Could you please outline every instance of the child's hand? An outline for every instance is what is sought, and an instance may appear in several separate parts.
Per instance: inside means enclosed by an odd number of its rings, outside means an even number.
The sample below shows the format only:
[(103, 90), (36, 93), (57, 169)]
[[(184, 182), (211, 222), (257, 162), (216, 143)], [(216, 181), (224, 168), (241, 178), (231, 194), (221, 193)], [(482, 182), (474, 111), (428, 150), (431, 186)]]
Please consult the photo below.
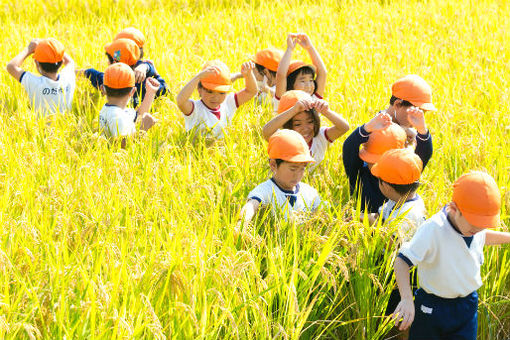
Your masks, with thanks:
[(298, 40), (299, 35), (295, 33), (289, 33), (287, 37), (287, 48), (294, 49)]
[(329, 111), (329, 105), (327, 101), (323, 100), (315, 100), (313, 104), (314, 107), (317, 112), (324, 115), (325, 113), (326, 115)]
[(150, 114), (148, 113), (147, 113), (143, 115), (141, 120), (140, 129), (146, 131), (148, 130), (158, 122), (158, 119), (157, 119)]
[(307, 34), (303, 33), (299, 33), (301, 34), (298, 34), (298, 42), (301, 47), (306, 50), (310, 49), (312, 47), (312, 43), (310, 39)]
[(379, 112), (375, 117), (371, 119), (368, 123), (364, 124), (364, 129), (369, 133), (387, 128), (391, 123), (392, 122), (391, 118), (387, 113), (383, 112)]
[(219, 68), (216, 66), (209, 66), (203, 70), (197, 75), (199, 75), (199, 79), (202, 79), (208, 76), (214, 75), (218, 75), (220, 72)]
[(392, 318), (395, 322), (395, 326), (400, 328), (398, 329), (402, 331), (407, 329), (412, 323), (414, 319), (415, 313), (414, 303), (412, 298), (410, 299), (402, 299), (392, 315)]
[(156, 93), (159, 89), (160, 85), (159, 81), (154, 78), (150, 77), (146, 79), (145, 83), (146, 93)]
[(40, 40), (41, 39), (32, 39), (27, 47), (28, 51), (30, 54), (34, 53), (35, 50)]
[(149, 66), (143, 63), (139, 65), (134, 69), (135, 78), (135, 82), (138, 83), (142, 83), (146, 78), (146, 76)]
[(252, 61), (248, 61), (248, 62), (243, 63), (241, 67), (241, 73), (243, 77), (244, 77), (248, 76), (250, 72), (251, 72), (255, 69), (255, 65)]
[(297, 111), (298, 112), (312, 110), (310, 109), (314, 108), (314, 104), (315, 100), (311, 97), (307, 98), (305, 98), (298, 100), (294, 106), (294, 107)]
[(409, 122), (413, 125), (420, 134), (425, 134), (427, 133), (427, 129), (425, 121), (424, 112), (424, 111), (414, 106), (407, 109), (407, 114)]

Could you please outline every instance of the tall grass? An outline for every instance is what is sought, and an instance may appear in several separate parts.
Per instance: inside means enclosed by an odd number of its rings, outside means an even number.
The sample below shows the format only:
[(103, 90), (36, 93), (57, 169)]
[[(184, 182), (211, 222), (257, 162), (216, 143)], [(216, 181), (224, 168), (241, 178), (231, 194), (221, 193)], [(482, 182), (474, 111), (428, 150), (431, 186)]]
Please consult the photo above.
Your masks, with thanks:
[[(106, 68), (103, 46), (121, 29), (131, 24), (141, 29), (148, 37), (145, 52), (168, 83), (172, 93), (154, 104), (161, 124), (129, 141), (126, 151), (98, 135), (98, 113), (105, 100), (83, 80), (79, 80), (72, 113), (57, 118), (50, 126), (34, 118), (22, 88), (4, 72), (0, 73), (0, 271), (0, 338), (160, 338), (255, 338), (307, 338), (376, 339), (391, 327), (382, 317), (392, 287), (391, 268), (396, 249), (385, 249), (395, 225), (370, 226), (347, 220), (360, 211), (348, 196), (348, 186), (341, 160), (342, 139), (334, 143), (319, 169), (305, 178), (329, 203), (318, 215), (291, 221), (277, 220), (264, 211), (253, 225), (235, 231), (239, 209), (251, 189), (269, 176), (267, 157), (260, 133), (262, 125), (272, 117), (270, 107), (247, 104), (238, 113), (226, 139), (212, 144), (187, 136), (173, 97), (207, 59), (223, 59), (234, 71), (258, 49), (272, 45), (283, 49), (287, 32), (303, 31), (309, 34), (329, 69), (326, 99), (356, 127), (388, 104), (391, 82), (403, 75), (416, 72), (429, 81), (434, 90), (434, 101), (439, 111), (426, 116), (434, 141), (434, 156), (424, 172), (420, 192), (431, 215), (449, 200), (451, 183), (467, 169), (487, 169), (496, 179), (503, 193), (502, 230), (507, 230), (509, 206), (509, 80), (509, 4), (505, 1), (253, 1), (45, 1), (1, 2), (0, 17), (3, 26), (0, 59), (3, 66), (34, 37), (54, 36), (61, 40), (80, 67)], [(486, 249), (480, 300), (479, 339), (504, 339), (510, 337), (510, 315), (509, 254), (506, 247)], [(30, 57), (24, 66), (35, 71)]]

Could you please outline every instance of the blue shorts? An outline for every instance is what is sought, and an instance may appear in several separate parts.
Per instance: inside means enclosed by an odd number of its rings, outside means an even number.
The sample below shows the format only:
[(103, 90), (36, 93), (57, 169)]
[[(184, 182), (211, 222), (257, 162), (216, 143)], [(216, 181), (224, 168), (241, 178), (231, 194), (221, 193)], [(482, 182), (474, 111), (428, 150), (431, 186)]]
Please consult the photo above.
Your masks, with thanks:
[(426, 293), (423, 289), (419, 289), (416, 293), (415, 302), (415, 317), (410, 329), (409, 340), (425, 339), (430, 340), (476, 340), (477, 330), (477, 323), (478, 295), (476, 291), (465, 297), (449, 299), (439, 297), (435, 295)]

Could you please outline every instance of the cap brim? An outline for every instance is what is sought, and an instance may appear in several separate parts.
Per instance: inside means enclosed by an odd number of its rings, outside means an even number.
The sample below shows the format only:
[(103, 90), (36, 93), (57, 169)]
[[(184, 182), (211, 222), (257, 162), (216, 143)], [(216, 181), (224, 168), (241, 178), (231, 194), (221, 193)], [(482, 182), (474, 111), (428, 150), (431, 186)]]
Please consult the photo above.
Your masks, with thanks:
[(212, 83), (205, 82), (201, 82), (202, 86), (207, 89), (209, 90), (216, 91), (225, 92), (229, 92), (233, 90), (233, 89), (232, 85), (220, 85)]
[(298, 155), (284, 159), (283, 160), (285, 161), (299, 163), (315, 163), (315, 162), (314, 158), (309, 155)]
[(412, 103), (412, 104), (421, 109), (427, 111), (437, 111), (436, 107), (431, 103), (424, 103), (414, 102), (416, 103)]
[(305, 67), (309, 67), (313, 69), (314, 73), (318, 72), (317, 71), (316, 67), (312, 64), (305, 64), (303, 65), (302, 65), (294, 69), (290, 70), (288, 70), (287, 75), (287, 76), (296, 71), (300, 69)]
[(370, 170), (373, 176), (377, 177), (378, 178), (380, 177), (379, 168), (377, 163), (375, 164), (374, 164)]
[(379, 159), (381, 156), (381, 155), (368, 152), (367, 152), (365, 148), (362, 148), (359, 152), (359, 157), (364, 161), (368, 163), (376, 163)]
[(466, 212), (462, 212), (462, 209), (461, 212), (462, 214), (468, 222), (474, 226), (480, 228), (493, 228), (498, 226), (500, 221), (500, 214), (493, 215), (489, 216), (485, 215), (479, 215)]

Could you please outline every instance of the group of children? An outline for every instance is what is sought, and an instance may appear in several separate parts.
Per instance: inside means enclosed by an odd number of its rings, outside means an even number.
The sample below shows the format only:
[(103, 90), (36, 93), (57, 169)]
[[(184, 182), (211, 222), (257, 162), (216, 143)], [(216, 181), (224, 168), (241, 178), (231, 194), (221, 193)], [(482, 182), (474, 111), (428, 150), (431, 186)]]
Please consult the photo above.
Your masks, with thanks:
[[(471, 171), (461, 176), (454, 184), (452, 200), (438, 213), (427, 220), (424, 202), (417, 193), (421, 174), (433, 154), (432, 138), (425, 121), (425, 112), (434, 110), (431, 87), (418, 75), (408, 75), (393, 83), (389, 106), (366, 123), (356, 128), (344, 141), (342, 156), (351, 196), (357, 198), (370, 223), (382, 218), (384, 222), (399, 219), (398, 244), (400, 248), (395, 263), (395, 271), (399, 292), (392, 315), (401, 331), (410, 327), (410, 339), (440, 339), (451, 338), (476, 339), (477, 319), (477, 290), (481, 285), (480, 267), (483, 261), (483, 245), (510, 243), (510, 233), (488, 230), (498, 225), (501, 203), (499, 191), (494, 180), (484, 172)], [(194, 131), (213, 138), (221, 138), (240, 106), (257, 96), (259, 103), (270, 99), (275, 115), (263, 128), (262, 133), (268, 144), (269, 166), (273, 176), (253, 189), (241, 211), (241, 220), (248, 224), (261, 206), (268, 206), (288, 219), (296, 211), (315, 211), (322, 202), (316, 190), (301, 181), (308, 166), (309, 172), (322, 161), (329, 146), (349, 130), (349, 124), (342, 116), (332, 110), (324, 99), (327, 71), (324, 63), (307, 34), (288, 34), (286, 51), (270, 48), (258, 51), (251, 60), (243, 63), (239, 74), (232, 74), (225, 64), (217, 60), (209, 61), (182, 89), (176, 97), (177, 106), (183, 115), (186, 131)], [(99, 126), (106, 136), (124, 138), (135, 133), (137, 128), (147, 130), (158, 122), (149, 112), (154, 99), (168, 92), (165, 81), (157, 72), (152, 61), (143, 59), (144, 35), (133, 27), (119, 32), (104, 49), (110, 65), (104, 73), (93, 69), (76, 70), (73, 61), (60, 42), (53, 38), (34, 40), (7, 64), (7, 71), (24, 86), (34, 109), (43, 115), (71, 110), (76, 75), (84, 76), (107, 97), (107, 102), (99, 113)], [(309, 53), (312, 64), (292, 59), (293, 50), (299, 45)], [(417, 267), (420, 288), (413, 294), (408, 273), (413, 265)], [(40, 77), (22, 69), (23, 62), (32, 53)], [(246, 88), (233, 93), (233, 82), (242, 77)], [(321, 127), (321, 115), (332, 123), (332, 127)], [(199, 100), (190, 99), (195, 89), (199, 90)]]

